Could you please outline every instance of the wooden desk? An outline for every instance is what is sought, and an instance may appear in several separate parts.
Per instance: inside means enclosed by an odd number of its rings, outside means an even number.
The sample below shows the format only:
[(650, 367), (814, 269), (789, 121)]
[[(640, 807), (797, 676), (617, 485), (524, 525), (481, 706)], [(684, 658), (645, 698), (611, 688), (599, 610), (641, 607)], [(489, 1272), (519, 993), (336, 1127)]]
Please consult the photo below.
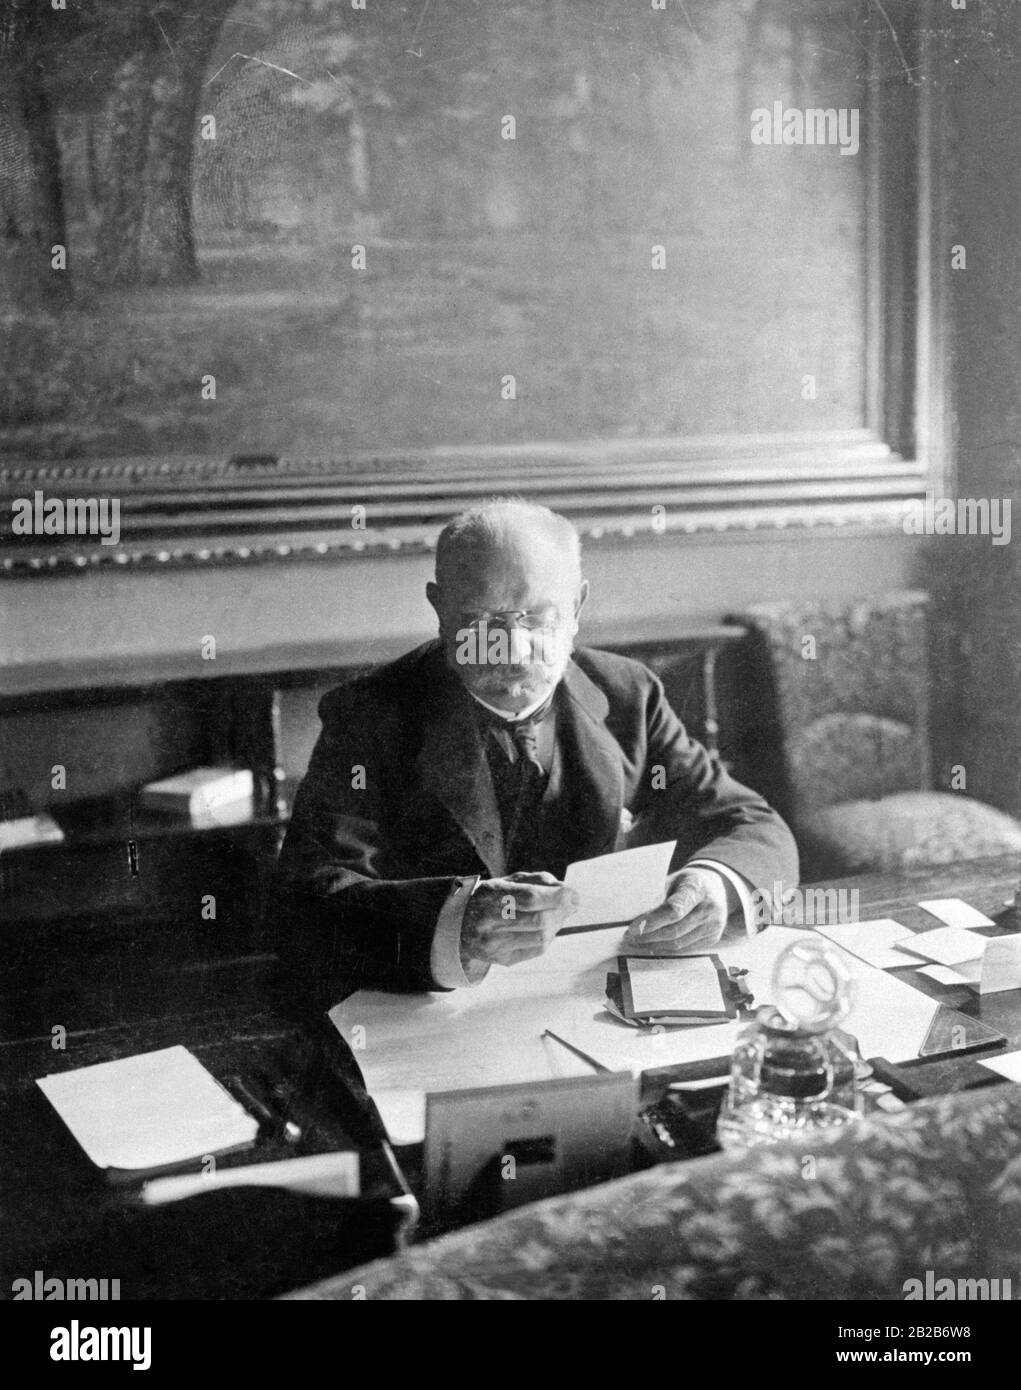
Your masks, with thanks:
[[(327, 1040), (333, 1054), (325, 1065), (312, 1031), (297, 1030), (283, 1013), (252, 998), (228, 1007), (210, 1007), (218, 989), (181, 1000), (175, 1012), (159, 1021), (138, 1019), (69, 1033), (65, 1051), (53, 1051), (50, 1036), (28, 1038), (0, 1047), (0, 1298), (9, 1297), (13, 1281), (41, 1270), (46, 1278), (118, 1278), (121, 1298), (270, 1298), (307, 1278), (311, 1265), (324, 1274), (393, 1252), (403, 1238), (407, 1205), (393, 1201), (399, 1191), (354, 1072), (334, 1038)], [(354, 1148), (360, 1152), (362, 1200), (334, 1200), (269, 1189), (228, 1189), (160, 1207), (144, 1207), (132, 1189), (112, 1185), (88, 1160), (33, 1082), (35, 1077), (184, 1043), (218, 1079), (262, 1073), (291, 1080), (295, 1093), (287, 1108), (302, 1127), (303, 1139), (293, 1152)], [(252, 987), (258, 971), (235, 974), (235, 983)], [(271, 1160), (290, 1152), (280, 1143), (259, 1155)]]
[[(151, 1213), (125, 1215), (123, 1197), (95, 1173), (33, 1083), (38, 1075), (179, 1043), (189, 1047), (219, 1077), (245, 1070), (255, 1056), (265, 1068), (298, 1068), (306, 1088), (302, 1103), (312, 1106), (339, 1146), (349, 1142), (370, 1155), (379, 1155), (378, 1132), (350, 1054), (327, 1022), (300, 1017), (278, 993), (274, 959), (268, 955), (193, 963), (175, 974), (172, 933), (159, 933), (91, 959), (81, 947), (64, 962), (33, 958), (30, 941), (5, 942), (5, 1033), (0, 1045), (0, 1212), (0, 1296), (8, 1296), (11, 1280), (41, 1269), (55, 1275), (132, 1278), (123, 1249), (117, 1268), (90, 1267), (120, 1229), (129, 1229), (134, 1240)], [(322, 1216), (283, 1202), (255, 1219), (234, 1206), (179, 1219), (201, 1226), (204, 1249), (223, 1245), (238, 1265), (232, 1282), (219, 1268), (208, 1275), (213, 1286), (193, 1285), (194, 1296), (262, 1297), (380, 1254), (393, 1234), (380, 1207), (363, 1228), (326, 1231)], [(908, 925), (932, 925), (915, 906), (919, 898), (959, 896), (993, 917), (1001, 916), (1018, 883), (1014, 859), (997, 859), (905, 874), (852, 878), (825, 886), (857, 890), (862, 918), (894, 915)], [(1021, 1047), (1021, 995), (1017, 992), (980, 998), (965, 988), (943, 988), (914, 973), (912, 980), (938, 999), (1005, 1032), (1011, 1048)], [(962, 1059), (923, 1065), (941, 1089), (952, 1090), (975, 1068)], [(166, 1227), (166, 1263), (172, 1267), (182, 1232)], [(377, 1198), (385, 1192), (383, 1168), (367, 1168)], [(51, 1028), (66, 1027), (66, 1048), (54, 1050)], [(151, 1267), (141, 1294), (161, 1297)]]

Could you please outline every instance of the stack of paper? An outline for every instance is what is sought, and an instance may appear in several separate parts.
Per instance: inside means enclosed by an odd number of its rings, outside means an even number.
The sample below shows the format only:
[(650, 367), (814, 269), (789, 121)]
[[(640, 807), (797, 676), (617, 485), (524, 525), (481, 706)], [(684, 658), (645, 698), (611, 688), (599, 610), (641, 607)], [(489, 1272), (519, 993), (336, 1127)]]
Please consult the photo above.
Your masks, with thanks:
[[(992, 938), (976, 937), (966, 932), (959, 934), (970, 938), (972, 944), (970, 952), (957, 934), (945, 938), (945, 932), (957, 933), (959, 929), (945, 928), (918, 935), (900, 948), (936, 961), (934, 965), (919, 968), (919, 972), (944, 985), (969, 985), (983, 995), (1021, 989), (1021, 933)], [(933, 937), (938, 939), (934, 945), (928, 941)]]
[(141, 789), (139, 800), (141, 804), (155, 811), (187, 814), (196, 825), (207, 827), (219, 824), (235, 824), (252, 817), (255, 778), (251, 769), (226, 767), (200, 767), (148, 784)]
[(256, 1138), (259, 1122), (223, 1089), (197, 1059), (181, 1045), (144, 1054), (43, 1077), (36, 1082), (89, 1157), (97, 1165), (106, 1169), (141, 1171), (167, 1166), (248, 1144)]

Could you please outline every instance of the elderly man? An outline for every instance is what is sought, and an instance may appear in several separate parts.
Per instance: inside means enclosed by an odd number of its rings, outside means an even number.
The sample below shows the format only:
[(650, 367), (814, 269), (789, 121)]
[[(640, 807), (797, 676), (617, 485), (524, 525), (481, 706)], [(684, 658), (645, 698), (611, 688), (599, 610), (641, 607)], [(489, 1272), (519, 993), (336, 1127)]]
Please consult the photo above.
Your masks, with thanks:
[(325, 696), (320, 707), (323, 728), (296, 800), (279, 867), (285, 911), (283, 950), (304, 981), (335, 1000), (339, 983), (368, 982), (403, 988), (448, 989), (476, 982), (495, 964), (508, 967), (543, 952), (574, 906), (574, 893), (561, 882), (568, 864), (631, 844), (678, 840), (664, 903), (629, 926), (631, 940), (656, 951), (712, 947), (733, 915), (751, 928), (751, 892), (776, 882), (797, 883), (797, 852), (789, 829), (761, 797), (733, 779), (685, 732), (654, 674), (633, 659), (573, 646), (588, 585), (581, 577), (579, 536), (565, 517), (512, 498), (483, 504), (452, 520), (441, 533), (428, 598), (439, 618), (439, 639)]

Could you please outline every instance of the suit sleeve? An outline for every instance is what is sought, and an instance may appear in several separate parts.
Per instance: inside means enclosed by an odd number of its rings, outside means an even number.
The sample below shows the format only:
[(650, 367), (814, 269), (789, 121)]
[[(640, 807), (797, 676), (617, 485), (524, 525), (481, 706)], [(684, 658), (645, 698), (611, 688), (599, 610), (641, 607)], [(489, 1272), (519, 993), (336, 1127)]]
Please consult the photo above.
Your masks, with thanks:
[(798, 855), (794, 838), (784, 821), (759, 794), (736, 780), (695, 740), (690, 737), (669, 704), (660, 680), (650, 673), (645, 716), (645, 754), (640, 783), (632, 810), (638, 819), (631, 843), (648, 843), (677, 838), (678, 845), (672, 866), (675, 870), (693, 859), (712, 859), (728, 867), (757, 890), (771, 896), (777, 881), (786, 889), (797, 885), (799, 872)]
[(386, 872), (387, 850), (382, 812), (384, 765), (380, 749), (387, 725), (375, 703), (351, 687), (325, 696), (320, 706), (323, 727), (296, 798), (277, 870), (278, 951), (294, 986), (328, 1008), (353, 987), (368, 985), (391, 989), (438, 989), (429, 965), (435, 929), (445, 902), (458, 891), (458, 881), (450, 877), (392, 878)]

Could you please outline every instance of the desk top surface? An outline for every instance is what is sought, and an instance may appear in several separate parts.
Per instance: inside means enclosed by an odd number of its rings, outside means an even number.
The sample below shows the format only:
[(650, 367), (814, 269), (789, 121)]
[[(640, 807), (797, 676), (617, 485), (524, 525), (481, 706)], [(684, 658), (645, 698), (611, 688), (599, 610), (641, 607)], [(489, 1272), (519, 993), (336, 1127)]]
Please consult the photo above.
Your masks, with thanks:
[[(61, 954), (51, 938), (41, 960), (31, 940), (4, 940), (8, 968), (2, 973), (4, 1032), (0, 1037), (0, 1173), (5, 1247), (33, 1272), (59, 1230), (65, 1243), (77, 1231), (84, 1239), (91, 1225), (116, 1198), (97, 1184), (96, 1174), (45, 1103), (33, 1080), (42, 1075), (178, 1043), (190, 1047), (217, 1076), (239, 1071), (255, 1049), (279, 1057), (296, 1030), (317, 1033), (322, 1021), (296, 1019), (282, 1008), (273, 990), (276, 962), (268, 955), (180, 963), (171, 933), (151, 927), (86, 955), (78, 924)], [(1009, 857), (904, 873), (860, 876), (818, 886), (857, 889), (862, 919), (894, 915), (910, 927), (933, 925), (915, 904), (925, 898), (958, 896), (1008, 927), (1015, 924), (1006, 911), (1018, 882), (1017, 861)], [(989, 1023), (1007, 1035), (1009, 1048), (1021, 1048), (1021, 1005), (1016, 992), (980, 998), (965, 987), (945, 987), (915, 974), (912, 981), (942, 1002)], [(357, 1078), (338, 1038), (337, 1124), (357, 1147), (372, 1145), (375, 1131)], [(952, 1090), (971, 1062), (961, 1059), (923, 1065), (942, 1068), (940, 1089)], [(58, 1050), (52, 1029), (66, 1028), (66, 1045)]]

